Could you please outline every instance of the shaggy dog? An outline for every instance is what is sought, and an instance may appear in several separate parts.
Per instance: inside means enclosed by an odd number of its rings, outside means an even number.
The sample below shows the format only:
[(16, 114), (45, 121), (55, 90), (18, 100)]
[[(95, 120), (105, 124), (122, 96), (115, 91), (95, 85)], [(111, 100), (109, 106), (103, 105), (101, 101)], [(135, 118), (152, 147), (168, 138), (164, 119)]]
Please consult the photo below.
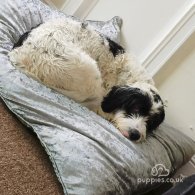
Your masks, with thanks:
[(30, 32), (23, 35), (16, 46), (9, 54), (11, 60), (14, 65), (32, 77), (59, 92), (94, 111), (106, 119), (112, 122), (121, 132), (124, 136), (134, 141), (140, 141), (146, 139), (146, 132), (150, 132), (157, 128), (164, 119), (164, 107), (161, 99), (151, 77), (145, 72), (144, 68), (139, 65), (131, 54), (126, 53), (122, 47), (105, 36), (102, 35), (90, 26), (85, 23), (74, 21), (71, 19), (55, 19), (42, 24)]

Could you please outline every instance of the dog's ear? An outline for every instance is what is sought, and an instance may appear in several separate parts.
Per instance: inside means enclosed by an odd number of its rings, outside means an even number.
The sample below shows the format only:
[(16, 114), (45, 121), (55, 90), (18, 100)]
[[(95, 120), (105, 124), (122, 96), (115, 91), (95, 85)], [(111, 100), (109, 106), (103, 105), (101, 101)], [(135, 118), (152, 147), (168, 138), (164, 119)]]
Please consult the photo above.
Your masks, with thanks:
[(148, 113), (151, 106), (151, 101), (147, 93), (144, 92), (138, 88), (136, 88), (128, 86), (114, 86), (111, 90), (103, 100), (101, 106), (103, 111), (109, 113), (110, 113), (118, 109), (122, 109), (122, 110), (126, 111), (127, 114), (130, 113), (136, 112), (145, 115)]
[(103, 111), (107, 113), (113, 112), (115, 110), (120, 107), (123, 103), (123, 96), (126, 94), (124, 94), (125, 89), (122, 89), (122, 88), (118, 86), (114, 86), (103, 100), (101, 106)]
[(136, 102), (139, 98), (140, 94), (141, 94), (140, 89), (136, 88), (134, 88), (127, 86), (114, 86), (111, 90), (103, 100), (101, 106), (103, 111), (109, 113), (114, 111), (117, 109), (123, 109), (125, 110), (130, 108), (132, 104), (135, 104), (135, 100)]
[(151, 132), (157, 128), (158, 128), (159, 125), (164, 121), (165, 115), (164, 107), (163, 106), (159, 108), (158, 112), (153, 114), (148, 117), (147, 126), (147, 131), (150, 132)]

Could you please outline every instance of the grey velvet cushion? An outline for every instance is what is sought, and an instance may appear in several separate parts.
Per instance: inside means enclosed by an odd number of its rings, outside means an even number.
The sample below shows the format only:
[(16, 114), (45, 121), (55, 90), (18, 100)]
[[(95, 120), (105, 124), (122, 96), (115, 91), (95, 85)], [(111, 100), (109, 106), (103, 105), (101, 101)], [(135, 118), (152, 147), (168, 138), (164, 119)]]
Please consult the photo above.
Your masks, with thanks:
[[(145, 179), (154, 177), (151, 173), (153, 167), (157, 164), (162, 164), (172, 173), (192, 156), (195, 152), (195, 144), (193, 141), (169, 126), (163, 125), (151, 136), (145, 142), (138, 144), (132, 143), (122, 136), (114, 126), (97, 115), (60, 94), (48, 88), (28, 77), (13, 67), (10, 62), (7, 55), (12, 48), (14, 43), (18, 40), (19, 36), (38, 24), (51, 18), (58, 17), (68, 17), (63, 14), (49, 8), (37, 0), (6, 0), (1, 2), (0, 7), (0, 96), (9, 108), (23, 123), (29, 127), (36, 133), (52, 162), (57, 176), (62, 185), (65, 194), (77, 194), (81, 195), (96, 194), (136, 194), (144, 192), (154, 186), (159, 185), (159, 183), (152, 183), (139, 182), (140, 178)], [(115, 18), (109, 22), (112, 36), (117, 40), (120, 27), (120, 18)], [(108, 23), (95, 23), (97, 30), (102, 31), (104, 25), (108, 25)], [(106, 26), (106, 35), (108, 29)]]

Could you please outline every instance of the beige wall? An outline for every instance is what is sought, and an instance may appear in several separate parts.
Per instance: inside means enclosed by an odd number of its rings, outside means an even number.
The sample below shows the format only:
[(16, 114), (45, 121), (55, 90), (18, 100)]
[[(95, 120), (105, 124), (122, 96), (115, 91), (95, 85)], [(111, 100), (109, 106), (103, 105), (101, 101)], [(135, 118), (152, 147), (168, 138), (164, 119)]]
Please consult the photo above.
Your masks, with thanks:
[(52, 6), (54, 6), (60, 9), (61, 9), (66, 1), (67, 0), (42, 0), (42, 1), (47, 3), (48, 4)]
[(127, 49), (131, 50), (137, 56), (140, 61), (142, 61), (147, 52), (148, 48), (154, 47), (165, 34), (170, 30), (182, 13), (185, 8), (195, 0), (165, 0), (161, 1), (155, 0), (99, 0), (95, 8), (91, 11), (87, 17), (87, 19), (103, 20), (107, 20), (117, 15), (123, 18), (123, 26), (122, 30), (123, 36), (123, 45), (125, 45)]
[(53, 1), (58, 8), (62, 8), (60, 7), (64, 5), (62, 4), (64, 4), (66, 0), (50, 0)]
[(195, 32), (166, 64), (160, 72), (154, 78), (162, 96), (163, 96), (164, 100), (167, 100), (166, 117), (166, 122), (175, 127), (181, 130), (189, 136), (195, 140), (195, 46)]

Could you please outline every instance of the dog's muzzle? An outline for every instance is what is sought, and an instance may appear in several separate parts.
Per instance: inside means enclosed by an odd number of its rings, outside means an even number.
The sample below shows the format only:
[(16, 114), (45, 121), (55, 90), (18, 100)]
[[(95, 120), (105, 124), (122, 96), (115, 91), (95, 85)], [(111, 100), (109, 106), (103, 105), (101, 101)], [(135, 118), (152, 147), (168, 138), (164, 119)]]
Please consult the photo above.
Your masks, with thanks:
[(122, 134), (126, 137), (132, 141), (139, 141), (141, 138), (142, 137), (140, 132), (136, 129), (132, 129), (128, 131), (122, 131)]

